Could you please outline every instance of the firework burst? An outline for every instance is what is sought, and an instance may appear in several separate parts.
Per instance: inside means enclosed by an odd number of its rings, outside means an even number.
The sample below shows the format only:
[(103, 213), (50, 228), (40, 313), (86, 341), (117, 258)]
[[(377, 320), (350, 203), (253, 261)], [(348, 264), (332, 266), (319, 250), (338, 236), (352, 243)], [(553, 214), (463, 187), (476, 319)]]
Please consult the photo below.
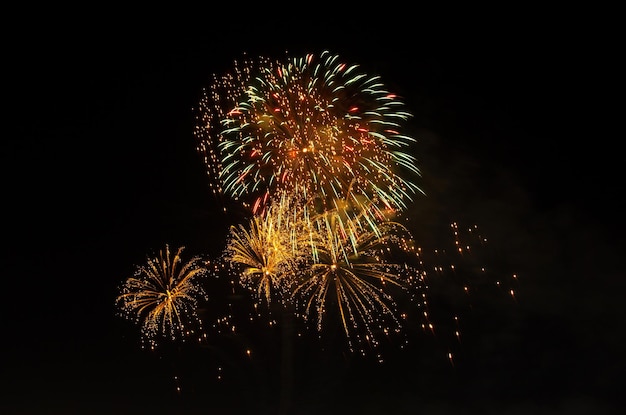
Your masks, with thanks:
[(407, 152), (415, 140), (402, 132), (404, 124), (411, 116), (404, 108), (403, 102), (386, 88), (379, 78), (362, 73), (357, 65), (347, 65), (336, 55), (324, 51), (319, 57), (310, 54), (303, 58), (294, 58), (282, 63), (260, 58), (257, 62), (247, 61), (242, 66), (236, 63), (234, 73), (217, 78), (200, 103), (200, 119), (195, 133), (216, 193), (222, 193), (248, 204), (255, 212), (268, 202), (270, 196), (282, 193), (297, 194), (313, 203), (319, 211), (338, 209), (363, 212), (372, 221), (386, 209), (403, 209), (414, 194), (422, 191), (410, 179), (419, 176), (416, 159)]
[(205, 299), (205, 292), (198, 283), (198, 279), (206, 275), (207, 271), (199, 257), (194, 257), (186, 262), (182, 260), (181, 254), (185, 247), (180, 247), (172, 254), (167, 244), (164, 250), (160, 250), (158, 256), (149, 256), (145, 265), (136, 267), (133, 276), (127, 279), (122, 286), (121, 292), (116, 299), (116, 304), (120, 315), (141, 325), (142, 339), (154, 348), (160, 339), (167, 338), (172, 340), (183, 339), (194, 334), (195, 330), (201, 329), (201, 323), (196, 313), (199, 299)]
[(400, 224), (388, 221), (378, 224), (375, 231), (359, 230), (357, 239), (353, 241), (348, 240), (351, 235), (344, 233), (338, 223), (340, 219), (337, 212), (328, 212), (313, 221), (312, 239), (313, 255), (308, 267), (302, 268), (299, 274), (300, 282), (293, 292), (293, 298), (305, 319), (315, 319), (317, 329), (321, 331), (329, 305), (334, 305), (351, 348), (353, 347), (352, 339), (365, 340), (372, 346), (377, 347), (379, 332), (385, 335), (400, 331), (402, 327), (394, 296), (400, 290), (410, 292), (419, 287), (419, 271), (405, 263), (393, 261), (394, 253), (398, 251), (409, 253), (413, 247), (410, 232)]
[(268, 305), (276, 295), (284, 300), (294, 282), (295, 273), (302, 258), (301, 244), (305, 234), (301, 232), (300, 214), (293, 215), (300, 209), (292, 210), (293, 201), (286, 197), (282, 197), (262, 212), (251, 219), (248, 227), (243, 225), (231, 226), (224, 257), (240, 274), (240, 283), (255, 293), (259, 300), (264, 298)]

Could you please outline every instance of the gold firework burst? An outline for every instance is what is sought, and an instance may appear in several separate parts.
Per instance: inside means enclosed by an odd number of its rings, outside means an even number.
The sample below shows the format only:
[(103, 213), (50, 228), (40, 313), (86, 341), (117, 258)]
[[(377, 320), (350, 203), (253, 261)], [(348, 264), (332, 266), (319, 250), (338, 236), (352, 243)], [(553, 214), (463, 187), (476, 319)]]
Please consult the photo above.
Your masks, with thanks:
[[(399, 249), (406, 250), (411, 238), (409, 232), (400, 224), (387, 221), (376, 225), (375, 230), (360, 229), (358, 233), (345, 234), (341, 229), (337, 212), (328, 212), (313, 222), (314, 226), (313, 239), (314, 256), (309, 266), (300, 271), (300, 282), (293, 292), (294, 299), (303, 316), (307, 319), (315, 318), (317, 329), (321, 330), (330, 304), (334, 305), (346, 335), (352, 347), (351, 338), (366, 339), (371, 345), (376, 346), (378, 333), (399, 332), (402, 326), (394, 297), (394, 291), (412, 289), (420, 273), (405, 263), (397, 263), (386, 259), (392, 257), (391, 252)], [(352, 241), (348, 238), (356, 235), (356, 239)]]
[(261, 213), (253, 216), (248, 225), (231, 226), (224, 258), (240, 272), (239, 278), (242, 285), (256, 293), (258, 299), (266, 298), (268, 305), (271, 301), (273, 292), (283, 299), (289, 296), (289, 290), (294, 281), (298, 266), (303, 254), (301, 250), (303, 237), (301, 217), (293, 212), (302, 212), (297, 208), (292, 208), (294, 201), (290, 198), (285, 196), (272, 203)]
[(198, 283), (198, 279), (205, 275), (207, 271), (199, 256), (194, 257), (187, 261), (183, 261), (181, 254), (185, 247), (180, 247), (172, 254), (167, 244), (164, 249), (160, 250), (157, 256), (148, 256), (146, 264), (141, 266), (136, 266), (134, 275), (126, 280), (122, 286), (121, 292), (116, 299), (116, 304), (120, 315), (141, 325), (142, 339), (154, 347), (160, 339), (166, 338), (173, 339), (184, 339), (202, 327), (196, 312), (199, 300), (205, 298), (205, 292)]

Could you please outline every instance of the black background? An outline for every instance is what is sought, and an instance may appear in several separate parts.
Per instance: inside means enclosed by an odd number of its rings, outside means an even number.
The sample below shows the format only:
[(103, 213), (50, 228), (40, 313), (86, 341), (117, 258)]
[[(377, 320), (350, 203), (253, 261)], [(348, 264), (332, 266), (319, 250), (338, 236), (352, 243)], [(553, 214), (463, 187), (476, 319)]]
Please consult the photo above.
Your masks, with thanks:
[[(418, 200), (408, 215), (415, 222), (417, 242), (437, 246), (449, 221), (479, 225), (496, 249), (495, 261), (520, 275), (516, 302), (478, 297), (455, 367), (448, 364), (445, 346), (419, 335), (410, 350), (394, 350), (384, 366), (334, 350), (321, 352), (313, 341), (296, 343), (294, 413), (563, 414), (616, 413), (624, 404), (619, 386), (623, 371), (623, 211), (619, 130), (611, 131), (614, 63), (610, 45), (611, 26), (594, 13), (538, 10), (474, 10), (435, 14), (400, 9), (330, 10), (288, 16), (242, 9), (187, 12), (180, 16), (129, 16), (118, 10), (72, 14), (57, 10), (16, 16), (4, 39), (6, 135), (2, 139), (3, 218), (2, 413), (277, 413), (278, 387), (277, 332), (251, 323), (248, 336), (259, 344), (259, 359), (251, 363), (243, 359), (225, 366), (222, 382), (216, 382), (217, 352), (196, 348), (160, 355), (141, 350), (134, 331), (116, 315), (113, 303), (119, 285), (148, 254), (164, 244), (185, 245), (189, 254), (218, 255), (230, 218), (224, 215), (208, 190), (204, 168), (194, 146), (194, 110), (212, 75), (226, 72), (243, 53), (279, 58), (329, 50), (381, 77), (389, 88), (402, 96), (414, 115), (410, 127), (416, 135), (426, 197)], [(221, 354), (237, 355), (233, 345), (223, 344)], [(182, 394), (175, 394), (174, 375), (181, 376)]]

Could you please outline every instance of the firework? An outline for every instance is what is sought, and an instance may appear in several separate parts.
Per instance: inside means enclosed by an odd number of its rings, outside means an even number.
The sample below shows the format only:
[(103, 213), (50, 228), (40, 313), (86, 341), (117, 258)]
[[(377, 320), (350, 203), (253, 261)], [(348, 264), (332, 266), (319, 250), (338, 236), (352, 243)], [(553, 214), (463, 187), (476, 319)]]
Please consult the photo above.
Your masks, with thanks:
[(261, 213), (250, 220), (248, 228), (243, 225), (231, 226), (229, 237), (225, 251), (225, 258), (240, 274), (240, 283), (255, 293), (258, 299), (264, 299), (270, 304), (274, 290), (281, 299), (287, 296), (294, 279), (295, 273), (301, 260), (301, 240), (304, 236), (299, 223), (301, 216), (292, 214), (290, 198), (282, 197)]
[(352, 339), (367, 340), (370, 346), (377, 346), (379, 333), (387, 334), (401, 331), (402, 325), (394, 297), (399, 291), (410, 292), (418, 287), (419, 279), (419, 272), (407, 263), (393, 260), (395, 251), (409, 252), (412, 248), (411, 236), (407, 229), (398, 223), (386, 221), (376, 226), (377, 232), (361, 230), (355, 241), (348, 241), (349, 236), (340, 230), (338, 212), (329, 212), (313, 221), (312, 240), (313, 255), (308, 267), (301, 269), (299, 285), (293, 290), (293, 298), (305, 319), (315, 319), (317, 329), (321, 330), (330, 304), (334, 307), (352, 349)]
[(196, 313), (198, 301), (205, 298), (205, 292), (198, 283), (198, 279), (205, 275), (207, 271), (199, 257), (194, 257), (186, 262), (182, 260), (181, 254), (185, 247), (180, 247), (172, 254), (167, 244), (164, 250), (160, 250), (158, 256), (149, 256), (145, 265), (136, 267), (134, 274), (124, 282), (120, 293), (116, 299), (116, 303), (120, 315), (141, 325), (142, 339), (154, 347), (161, 338), (178, 339), (183, 339), (193, 334), (195, 329), (201, 329), (201, 323)]
[[(443, 275), (443, 257), (425, 258), (408, 230), (396, 220), (421, 191), (415, 181), (420, 175), (417, 160), (412, 154), (413, 138), (404, 131), (411, 116), (400, 98), (388, 90), (379, 77), (367, 75), (358, 66), (345, 64), (336, 54), (324, 53), (278, 61), (261, 58), (235, 62), (233, 72), (215, 77), (200, 101), (196, 131), (197, 149), (203, 156), (213, 193), (241, 203), (252, 217), (247, 224), (232, 226), (223, 257), (236, 280), (268, 304), (275, 299), (293, 306), (298, 314), (321, 330), (332, 316), (337, 317), (352, 349), (365, 343), (377, 347), (379, 336), (399, 332), (407, 315), (398, 309), (400, 296), (418, 303), (423, 329), (435, 331), (427, 309), (429, 292), (427, 268), (433, 264), (437, 275)], [(456, 255), (471, 257), (468, 245), (463, 246), (457, 229), (453, 225)], [(461, 276), (450, 263), (453, 278)], [(470, 284), (462, 286), (465, 294)]]
[(254, 293), (259, 300), (264, 299), (269, 303), (275, 297), (285, 304), (292, 304), (297, 313), (308, 321), (314, 321), (316, 329), (321, 331), (330, 314), (338, 316), (351, 348), (355, 339), (359, 341), (366, 339), (371, 346), (376, 346), (378, 335), (401, 331), (401, 324), (394, 297), (399, 291), (412, 291), (420, 278), (419, 272), (404, 262), (393, 262), (399, 252), (412, 255), (413, 244), (409, 231), (399, 223), (384, 221), (372, 228), (364, 227), (345, 232), (340, 211), (335, 210), (312, 216), (306, 216), (306, 205), (292, 206), (294, 198), (284, 197), (277, 201), (273, 201), (263, 213), (253, 217), (247, 226), (232, 227), (224, 258), (233, 268), (235, 279)]
[[(199, 120), (195, 134), (215, 194), (227, 196), (249, 207), (253, 216), (248, 225), (232, 226), (225, 256), (239, 274), (238, 281), (269, 303), (273, 294), (301, 305), (301, 311), (306, 318), (316, 317), (319, 330), (329, 304), (334, 303), (347, 336), (364, 324), (369, 339), (378, 328), (386, 332), (399, 327), (392, 296), (384, 289), (390, 286), (406, 288), (412, 271), (408, 266), (392, 263), (382, 251), (401, 239), (398, 224), (390, 221), (420, 189), (412, 180), (420, 176), (416, 158), (408, 153), (415, 139), (403, 133), (404, 125), (411, 116), (398, 96), (389, 91), (378, 77), (364, 74), (357, 65), (347, 65), (336, 55), (324, 51), (319, 57), (311, 54), (281, 62), (262, 58), (235, 63), (234, 72), (215, 78), (200, 103)], [(405, 239), (410, 239), (408, 232), (402, 228)], [(393, 329), (382, 323), (391, 320)]]
[(260, 58), (256, 61), (248, 60), (241, 65), (235, 62), (234, 73), (214, 78), (214, 83), (201, 100), (199, 121), (195, 134), (198, 139), (198, 149), (204, 156), (213, 189), (218, 194), (225, 194), (248, 205), (256, 212), (273, 196), (283, 193), (299, 195), (310, 202), (319, 211), (342, 209), (347, 212), (358, 211), (372, 221), (389, 209), (403, 209), (414, 194), (422, 190), (411, 180), (419, 176), (416, 159), (407, 151), (415, 140), (402, 132), (404, 124), (410, 117), (401, 100), (387, 89), (377, 76), (369, 76), (361, 72), (357, 65), (347, 65), (336, 55), (324, 51), (319, 57), (310, 54), (303, 58), (294, 58), (282, 63)]

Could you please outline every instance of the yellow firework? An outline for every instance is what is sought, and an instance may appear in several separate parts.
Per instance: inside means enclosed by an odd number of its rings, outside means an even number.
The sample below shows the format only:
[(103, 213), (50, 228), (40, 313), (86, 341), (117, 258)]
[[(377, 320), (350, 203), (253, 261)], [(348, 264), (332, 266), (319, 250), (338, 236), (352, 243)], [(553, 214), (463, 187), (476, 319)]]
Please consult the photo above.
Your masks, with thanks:
[(316, 322), (315, 327), (321, 331), (330, 315), (337, 315), (352, 348), (354, 339), (360, 341), (364, 339), (373, 347), (377, 346), (379, 336), (401, 331), (402, 327), (394, 296), (418, 288), (422, 282), (420, 272), (404, 263), (391, 261), (400, 252), (412, 256), (413, 241), (409, 231), (398, 223), (384, 219), (372, 224), (348, 219), (344, 211), (337, 209), (319, 214), (311, 214), (306, 203), (293, 193), (285, 193), (277, 200), (270, 201), (267, 208), (252, 218), (247, 225), (232, 226), (224, 257), (232, 265), (239, 282), (253, 292), (259, 300), (263, 299), (269, 303), (275, 299), (294, 305), (296, 313), (308, 320)]
[(387, 221), (376, 226), (376, 231), (363, 229), (356, 233), (356, 240), (350, 241), (339, 225), (340, 218), (336, 212), (329, 212), (313, 221), (313, 244), (314, 254), (308, 267), (300, 270), (300, 282), (293, 292), (293, 298), (305, 319), (315, 318), (317, 329), (321, 330), (330, 304), (335, 307), (348, 339), (354, 338), (367, 340), (371, 346), (376, 346), (378, 334), (400, 331), (402, 325), (399, 319), (394, 298), (394, 291), (413, 289), (419, 275), (418, 271), (405, 264), (392, 262), (388, 260), (396, 250), (409, 251), (412, 239), (408, 231), (400, 224)]
[(116, 300), (119, 313), (124, 317), (134, 321), (141, 326), (142, 339), (154, 347), (161, 338), (178, 339), (184, 339), (200, 329), (201, 323), (196, 312), (199, 300), (205, 297), (204, 291), (198, 283), (198, 279), (208, 273), (200, 258), (196, 256), (186, 262), (182, 260), (181, 254), (185, 247), (179, 247), (174, 253), (170, 253), (169, 245), (165, 245), (164, 250), (160, 250), (158, 256), (149, 256), (145, 265), (136, 267), (134, 275), (125, 281)]
[(258, 299), (266, 298), (268, 305), (271, 301), (273, 291), (282, 298), (288, 296), (288, 292), (294, 280), (294, 276), (301, 258), (301, 240), (305, 235), (301, 232), (302, 224), (299, 215), (294, 215), (300, 209), (290, 208), (293, 203), (288, 197), (283, 197), (271, 205), (265, 210), (251, 219), (248, 227), (243, 225), (231, 226), (229, 238), (225, 252), (225, 259), (231, 263), (241, 273), (239, 278), (242, 285), (256, 293)]

